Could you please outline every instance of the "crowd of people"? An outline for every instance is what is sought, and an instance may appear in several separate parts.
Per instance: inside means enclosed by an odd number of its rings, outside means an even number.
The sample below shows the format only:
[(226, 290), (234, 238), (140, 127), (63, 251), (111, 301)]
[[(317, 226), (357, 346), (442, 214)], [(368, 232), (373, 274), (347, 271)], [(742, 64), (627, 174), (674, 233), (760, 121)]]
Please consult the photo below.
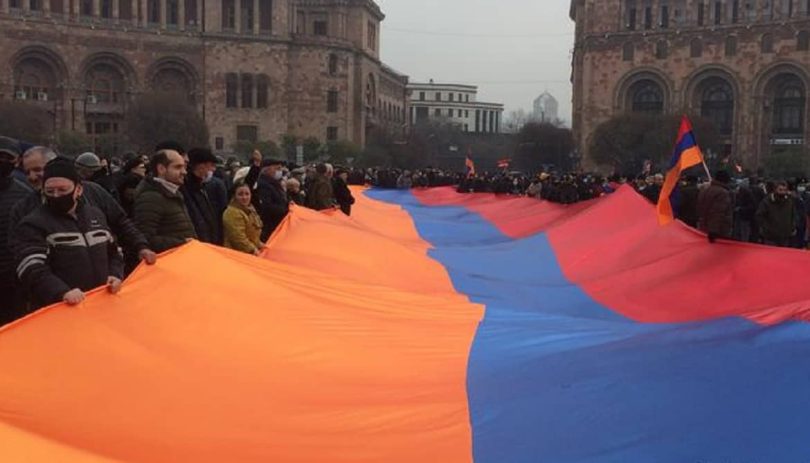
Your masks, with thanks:
[[(334, 209), (351, 216), (354, 200), (349, 184), (405, 189), (452, 186), (462, 193), (489, 193), (526, 196), (566, 204), (588, 200), (613, 193), (627, 183), (653, 203), (657, 202), (664, 182), (664, 175), (647, 175), (634, 178), (580, 174), (561, 175), (545, 172), (531, 177), (519, 172), (459, 173), (430, 168), (414, 171), (395, 169), (337, 169), (326, 163), (300, 167), (254, 152), (245, 166), (235, 160), (223, 161), (206, 148), (189, 149), (170, 141), (158, 144), (150, 156), (134, 154), (111, 160), (89, 152), (69, 159), (44, 146), (22, 146), (17, 141), (0, 136), (0, 294), (0, 324), (12, 321), (38, 308), (60, 301), (75, 305), (83, 300), (87, 291), (105, 285), (113, 294), (119, 290), (123, 280), (139, 263), (154, 264), (158, 255), (194, 239), (257, 256), (293, 205), (319, 210)], [(725, 172), (718, 172), (710, 182), (700, 183), (698, 177), (684, 177), (678, 189), (677, 216), (687, 224), (705, 231), (711, 241), (733, 239), (786, 247), (804, 248), (809, 242), (810, 195), (804, 182), (767, 182), (757, 178), (733, 179)]]
[(287, 215), (292, 204), (317, 210), (334, 209), (350, 216), (354, 199), (348, 185), (349, 171), (326, 164), (298, 167), (254, 153), (247, 166), (222, 162), (207, 148), (186, 149), (173, 141), (158, 144), (151, 157), (131, 153), (115, 164), (93, 153), (84, 153), (73, 159), (59, 155), (50, 148), (41, 146), (22, 147), (16, 140), (0, 137), (0, 294), (0, 325), (15, 320), (36, 309), (60, 301), (73, 305), (80, 303), (89, 290), (105, 285), (113, 293), (118, 291), (125, 276), (141, 262), (154, 264), (158, 254), (194, 240), (230, 248), (241, 252), (258, 255), (273, 232)]

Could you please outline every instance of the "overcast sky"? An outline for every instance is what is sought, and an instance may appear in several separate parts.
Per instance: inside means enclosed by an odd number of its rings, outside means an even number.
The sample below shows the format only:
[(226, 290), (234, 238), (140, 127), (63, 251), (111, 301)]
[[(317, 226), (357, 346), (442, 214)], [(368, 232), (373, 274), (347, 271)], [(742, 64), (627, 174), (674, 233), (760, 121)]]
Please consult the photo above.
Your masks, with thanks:
[(535, 97), (547, 90), (560, 101), (560, 117), (570, 122), (571, 105), (570, 64), (574, 25), (568, 16), (570, 0), (376, 0), (387, 17), (382, 26), (382, 61), (410, 77), (411, 81), (425, 82), (432, 78), (437, 82), (474, 84), (479, 86), (479, 100), (506, 104), (507, 111), (523, 108), (530, 111)]

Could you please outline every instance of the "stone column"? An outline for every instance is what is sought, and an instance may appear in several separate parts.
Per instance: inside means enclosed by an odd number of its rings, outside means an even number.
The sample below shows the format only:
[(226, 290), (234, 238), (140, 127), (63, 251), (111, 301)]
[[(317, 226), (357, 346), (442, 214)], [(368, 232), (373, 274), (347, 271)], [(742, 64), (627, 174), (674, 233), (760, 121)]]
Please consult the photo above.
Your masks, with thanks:
[(50, 17), (51, 9), (51, 5), (50, 0), (43, 0), (42, 8), (44, 16), (46, 17)]
[(260, 35), (260, 25), (261, 15), (259, 10), (260, 6), (259, 0), (253, 0), (253, 31), (252, 30), (253, 35)]
[(143, 28), (144, 27), (148, 27), (148, 17), (147, 0), (138, 0), (136, 1), (140, 1), (140, 17), (141, 21), (140, 22)]
[[(241, 33), (241, 0), (234, 0), (235, 17), (234, 20), (234, 30), (237, 34)], [(249, 1), (251, 0), (244, 0)]]
[(22, 8), (25, 13), (26, 11), (26, 13), (30, 11), (30, 1), (32, 0), (22, 0)]
[(72, 4), (73, 14), (75, 18), (78, 18), (80, 14), (80, 1), (78, 0), (65, 0), (68, 2), (72, 2)]
[(119, 0), (112, 0), (112, 10), (111, 15), (115, 22), (117, 23), (120, 16), (120, 4)]
[(160, 8), (159, 14), (160, 26), (161, 29), (166, 29), (167, 23), (167, 0), (160, 0), (159, 8)]
[(178, 16), (177, 14), (178, 27), (181, 31), (185, 30), (186, 23), (185, 16), (185, 0), (178, 0)]
[(0, 12), (5, 13), (3, 14), (8, 14), (9, 10), (9, 1), (7, 0), (0, 0)]
[(99, 18), (100, 16), (100, 0), (93, 0), (92, 7), (92, 14), (93, 18)]

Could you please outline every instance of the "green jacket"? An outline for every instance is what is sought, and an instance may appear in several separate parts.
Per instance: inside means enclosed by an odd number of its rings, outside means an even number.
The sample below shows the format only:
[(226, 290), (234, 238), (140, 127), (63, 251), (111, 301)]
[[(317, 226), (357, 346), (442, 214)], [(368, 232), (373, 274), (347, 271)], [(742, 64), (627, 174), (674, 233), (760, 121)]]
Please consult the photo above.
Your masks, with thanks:
[(187, 211), (182, 193), (178, 192), (173, 193), (149, 176), (142, 181), (136, 190), (133, 208), (133, 218), (138, 228), (146, 237), (152, 250), (156, 252), (162, 252), (183, 244), (190, 238), (196, 238), (196, 234), (192, 223)]
[(772, 241), (783, 241), (789, 239), (796, 233), (797, 219), (793, 198), (789, 196), (787, 199), (782, 201), (776, 200), (774, 194), (769, 194), (760, 204), (756, 214), (756, 223), (759, 228), (760, 234), (765, 240)]

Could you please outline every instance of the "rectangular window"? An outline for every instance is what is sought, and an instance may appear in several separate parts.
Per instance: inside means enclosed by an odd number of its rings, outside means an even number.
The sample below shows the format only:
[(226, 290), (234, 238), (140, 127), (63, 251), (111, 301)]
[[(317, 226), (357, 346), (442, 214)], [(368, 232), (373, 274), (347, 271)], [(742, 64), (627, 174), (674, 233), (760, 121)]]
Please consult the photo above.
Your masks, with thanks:
[(327, 112), (332, 113), (336, 113), (338, 110), (338, 91), (334, 90), (329, 90), (327, 97)]
[(434, 109), (434, 114), (436, 117), (440, 117), (441, 115), (441, 109), (437, 108)]
[(453, 117), (453, 109), (448, 109), (448, 117)]
[(731, 20), (733, 24), (735, 24), (739, 22), (739, 0), (734, 0), (732, 3), (732, 16)]
[(177, 25), (179, 21), (179, 7), (178, 0), (168, 0), (166, 5), (167, 9), (167, 25)]
[(185, 0), (185, 18), (186, 26), (193, 29), (197, 27), (198, 23), (197, 16), (197, 0)]
[(665, 29), (669, 27), (669, 9), (667, 5), (663, 5), (661, 8), (661, 27)]
[(241, 125), (236, 127), (236, 135), (237, 141), (244, 142), (249, 142), (254, 143), (258, 141), (258, 131), (257, 126), (249, 125)]
[(318, 20), (313, 22), (313, 31), (314, 35), (320, 36), (324, 36), (328, 35), (327, 22), (324, 20)]
[(240, 1), (240, 8), (241, 9), (240, 16), (240, 28), (242, 34), (251, 34), (253, 30), (254, 22), (254, 4), (252, 0), (246, 1)]
[[(112, 0), (100, 0), (100, 11), (101, 17), (106, 18), (112, 18)], [(34, 4), (32, 1), (32, 10)]]
[(440, 92), (436, 92), (435, 97), (435, 101), (442, 101), (441, 94)]
[(419, 96), (419, 100), (421, 101), (425, 101), (425, 92), (420, 92)]
[(272, 0), (259, 0), (259, 22), (260, 30), (264, 32), (270, 32), (272, 29), (272, 14), (273, 4)]
[(84, 16), (92, 16), (93, 12), (93, 4), (92, 0), (81, 0), (80, 7), (80, 14)]
[(368, 48), (374, 51), (376, 50), (377, 36), (376, 30), (376, 26), (373, 22), (369, 21), (367, 25), (368, 29), (368, 35), (367, 39), (368, 43)]
[(216, 137), (215, 140), (215, 149), (218, 150), (223, 150), (224, 146), (224, 141), (223, 137)]
[(221, 25), (223, 30), (231, 30), (231, 31), (235, 29), (235, 16), (236, 18), (235, 4), (234, 0), (222, 0), (222, 23)]
[(238, 81), (237, 75), (233, 73), (228, 73), (230, 74), (226, 74), (226, 107), (231, 108), (237, 107), (237, 101)]
[(455, 100), (455, 95), (454, 93), (450, 93), (449, 96), (449, 100), (450, 102), (454, 102)]
[(465, 117), (469, 117), (469, 111), (467, 110), (465, 110)]
[[(630, 30), (634, 30), (636, 29), (637, 17), (637, 9), (635, 8), (631, 8), (628, 12), (627, 29)], [(477, 129), (476, 132), (478, 131)]]
[(715, 1), (714, 8), (714, 24), (719, 26), (722, 22), (722, 10), (723, 4), (719, 1)]
[(466, 97), (465, 101), (468, 102), (470, 101), (469, 95), (470, 94), (466, 95)]
[[(132, 0), (119, 0), (119, 19), (128, 21), (132, 19)], [(59, 7), (54, 10), (62, 12), (61, 1)], [(53, 8), (53, 1), (52, 6)]]
[(651, 29), (652, 27), (653, 20), (652, 7), (647, 6), (645, 9), (644, 28), (647, 29)]
[(705, 22), (705, 5), (703, 2), (699, 2), (697, 6), (698, 10), (697, 15), (697, 22), (699, 26), (703, 26)]
[(250, 74), (242, 75), (241, 99), (242, 107), (245, 108), (253, 108), (253, 91), (254, 87), (253, 82), (253, 76)]
[(331, 127), (327, 127), (327, 141), (337, 141), (338, 139), (338, 127), (330, 126)]

